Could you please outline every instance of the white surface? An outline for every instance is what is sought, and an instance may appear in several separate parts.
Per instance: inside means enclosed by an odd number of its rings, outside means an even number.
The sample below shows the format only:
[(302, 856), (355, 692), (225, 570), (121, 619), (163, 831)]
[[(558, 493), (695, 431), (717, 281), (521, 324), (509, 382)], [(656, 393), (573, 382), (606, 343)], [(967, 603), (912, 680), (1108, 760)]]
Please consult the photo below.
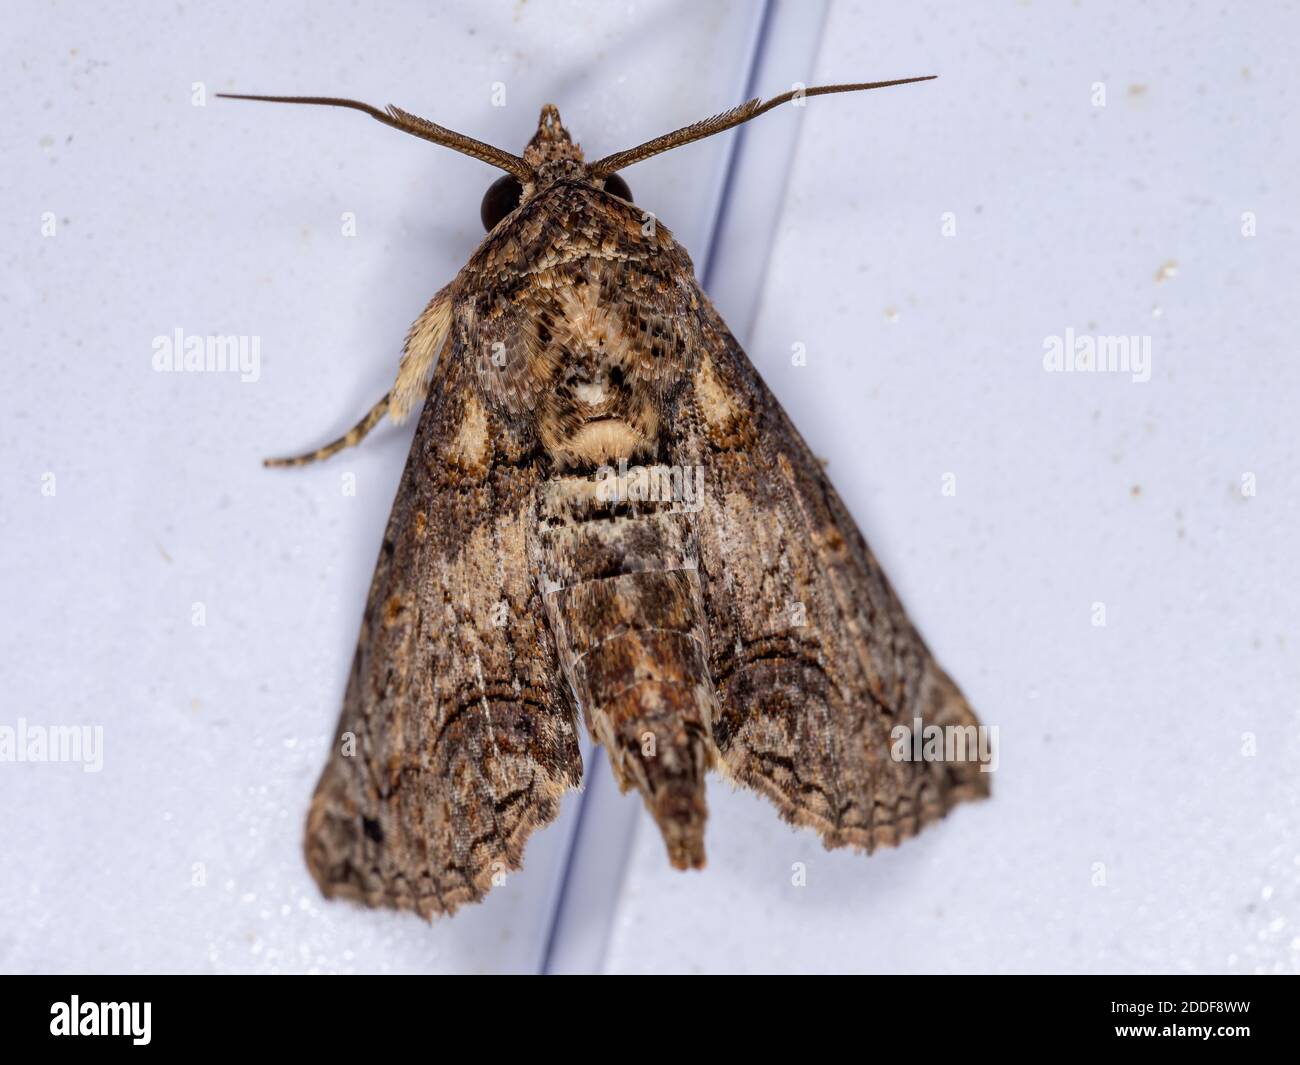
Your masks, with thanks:
[[(1190, 5), (1154, 13), (1131, 4), (869, 5), (833, 4), (816, 74), (821, 81), (940, 73), (930, 84), (809, 102), (749, 352), (819, 453), (928, 640), (1002, 741), (994, 795), (892, 853), (833, 854), (779, 822), (766, 802), (713, 784), (706, 873), (672, 873), (654, 832), (638, 831), (606, 962), (609, 971), (864, 970), (1296, 971), (1300, 936), (1296, 401), (1298, 137), (1295, 8), (1260, 4), (1234, 16)], [(480, 906), (438, 925), (321, 902), (300, 861), (301, 819), (333, 727), (374, 558), (410, 434), (382, 428), (364, 448), (311, 471), (262, 471), (260, 457), (318, 443), (340, 431), (387, 387), (406, 325), (473, 250), (489, 168), (348, 113), (217, 101), (191, 108), (190, 88), (343, 94), (403, 106), (517, 152), (549, 99), (591, 154), (605, 154), (732, 104), (756, 7), (670, 4), (533, 3), (142, 6), (133, 19), (90, 6), (14, 5), (0, 53), (8, 136), (0, 176), (0, 346), (9, 369), (0, 403), (0, 652), (6, 665), (0, 721), (104, 725), (105, 769), (0, 764), (0, 970), (533, 970), (539, 964), (566, 826), (535, 836), (524, 871)], [(726, 151), (720, 138), (636, 166), (631, 188), (699, 257)], [(1065, 330), (1152, 335), (1153, 380), (1043, 373), (1042, 338)], [(173, 329), (261, 336), (261, 381), (153, 373), (150, 343)], [(339, 236), (341, 212), (357, 212), (357, 238)], [(43, 211), (62, 219), (56, 238), (39, 236)], [(808, 887), (791, 887), (791, 863), (808, 863)], [(1242, 211), (1257, 213), (1258, 237), (1240, 236)], [(810, 365), (790, 367), (791, 343), (806, 343)], [(505, 82), (509, 107), (489, 106), (493, 81)], [(944, 472), (957, 474), (957, 496), (939, 495)], [(1258, 496), (1240, 497), (1246, 471), (1258, 476)], [(944, 211), (956, 212), (957, 236), (940, 235)], [(194, 862), (206, 863), (207, 887), (190, 886)], [(1095, 81), (1107, 83), (1107, 107), (1090, 104)], [(43, 473), (57, 473), (57, 496), (41, 496)], [(1099, 599), (1109, 624), (1089, 624)]]
[[(898, 850), (869, 857), (824, 852), (812, 836), (792, 832), (761, 799), (712, 787), (708, 872), (686, 877), (666, 869), (659, 840), (640, 833), (606, 967), (612, 971), (1297, 971), (1300, 967), (1300, 757), (1296, 403), (1300, 396), (1297, 206), (1300, 201), (1295, 6), (1256, 5), (1232, 15), (1200, 5), (996, 5), (833, 5), (817, 75), (822, 82), (938, 72), (940, 81), (861, 97), (810, 101), (750, 353), (829, 470), (925, 636), (1002, 741), (992, 802), (964, 809)], [(1075, 331), (1153, 336), (1153, 379), (1044, 373), (1043, 337)], [(1258, 236), (1241, 237), (1243, 211), (1257, 213)], [(808, 366), (790, 366), (792, 342), (807, 344)], [(1107, 107), (1090, 106), (1094, 81), (1107, 82)], [(791, 886), (792, 863), (807, 862), (807, 887)], [(1092, 602), (1106, 603), (1107, 627), (1091, 627)], [(1244, 472), (1257, 474), (1258, 496), (1241, 497)], [(957, 496), (940, 496), (943, 473), (956, 473)], [(941, 236), (941, 214), (956, 213), (957, 235)], [(1242, 757), (1245, 732), (1255, 734), (1258, 754)], [(1173, 260), (1178, 275), (1157, 283), (1160, 266)], [(1106, 886), (1093, 886), (1094, 863), (1105, 863)]]

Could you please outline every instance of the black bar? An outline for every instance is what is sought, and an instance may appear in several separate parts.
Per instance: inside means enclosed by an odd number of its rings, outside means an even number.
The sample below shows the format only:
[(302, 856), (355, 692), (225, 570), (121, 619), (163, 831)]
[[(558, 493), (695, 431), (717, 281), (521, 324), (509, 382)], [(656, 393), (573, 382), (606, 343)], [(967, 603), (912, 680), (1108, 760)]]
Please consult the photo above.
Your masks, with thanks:
[[(689, 1022), (691, 1028), (709, 1016), (715, 1021), (714, 1039), (744, 1039), (751, 1018), (769, 1040), (774, 1028), (811, 1054), (845, 1054), (831, 1046), (857, 1034), (863, 1056), (877, 1038), (899, 1040), (922, 1049), (1082, 1049), (1160, 1044), (1183, 1051), (1199, 1043), (1217, 1051), (1287, 1049), (1296, 1031), (1294, 985), (1284, 978), (1212, 976), (918, 976), (783, 979), (781, 986), (710, 989), (651, 993), (610, 978), (577, 994), (562, 983), (535, 978), (529, 988), (490, 987), (469, 977), (77, 976), (6, 976), (0, 989), (0, 1028), (8, 1061), (13, 1050), (48, 1051), (69, 1044), (94, 1052), (110, 1043), (133, 1052), (198, 1050), (206, 1054), (280, 1048), (337, 1055), (351, 1048), (374, 1053), (415, 1040), (431, 1060), (448, 1053), (506, 1052), (537, 1036), (539, 1053), (553, 1052), (555, 1031), (575, 1034), (610, 1025), (650, 1047), (658, 1025), (677, 1026), (674, 1007), (728, 1002), (733, 994), (752, 1004), (726, 1017), (708, 1008)], [(52, 1034), (52, 1026), (67, 1029), (74, 995), (78, 1008), (77, 1030), (115, 1021), (126, 1034)], [(767, 1002), (761, 1022), (751, 1006)]]

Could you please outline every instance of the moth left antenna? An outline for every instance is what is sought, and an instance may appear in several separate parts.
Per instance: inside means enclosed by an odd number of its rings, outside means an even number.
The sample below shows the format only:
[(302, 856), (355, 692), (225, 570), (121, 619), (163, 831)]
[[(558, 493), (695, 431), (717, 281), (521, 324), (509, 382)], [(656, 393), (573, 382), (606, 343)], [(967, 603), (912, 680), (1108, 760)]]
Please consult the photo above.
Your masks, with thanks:
[(417, 137), (445, 146), (488, 163), (513, 175), (523, 184), (533, 180), (533, 172), (522, 158), (486, 143), (436, 124), (390, 104), (384, 111), (363, 102), (345, 98), (280, 96), (218, 93), (221, 98), (272, 102), (332, 106), (358, 110), (384, 124)]
[(713, 135), (748, 121), (797, 97), (809, 97), (828, 94), (869, 90), (931, 80), (938, 76), (934, 75), (866, 83), (841, 84), (806, 88), (790, 91), (764, 102), (757, 98), (725, 112), (653, 139), (633, 148), (602, 158), (591, 165), (590, 171), (594, 177), (607, 176), (632, 164), (669, 150)]

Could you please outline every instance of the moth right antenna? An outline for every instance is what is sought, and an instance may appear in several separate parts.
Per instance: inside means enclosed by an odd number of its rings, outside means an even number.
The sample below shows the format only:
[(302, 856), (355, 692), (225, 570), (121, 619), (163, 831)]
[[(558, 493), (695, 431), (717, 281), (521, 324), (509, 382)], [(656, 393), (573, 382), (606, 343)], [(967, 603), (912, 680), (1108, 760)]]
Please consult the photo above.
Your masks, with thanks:
[(589, 171), (595, 177), (604, 177), (642, 160), (680, 146), (721, 132), (748, 121), (799, 96), (806, 97), (836, 93), (867, 90), (932, 80), (937, 77), (933, 75), (867, 83), (840, 84), (792, 90), (764, 102), (757, 98), (723, 113), (653, 139), (633, 148), (603, 158), (590, 165)]
[(300, 97), (218, 93), (219, 97), (244, 100), (334, 106), (358, 110), (391, 127), (432, 142), (448, 147), (497, 167), (513, 175), (523, 184), (534, 179), (533, 171), (522, 158), (468, 136), (446, 128), (389, 104), (385, 111), (356, 100), (328, 97)]

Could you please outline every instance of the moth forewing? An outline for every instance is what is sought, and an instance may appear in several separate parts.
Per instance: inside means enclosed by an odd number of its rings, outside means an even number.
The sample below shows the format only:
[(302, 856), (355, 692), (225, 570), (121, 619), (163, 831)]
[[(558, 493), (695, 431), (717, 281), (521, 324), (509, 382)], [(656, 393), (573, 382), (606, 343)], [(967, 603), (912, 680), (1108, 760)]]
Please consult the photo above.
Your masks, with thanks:
[[(901, 841), (961, 801), (989, 793), (977, 761), (900, 757), (898, 729), (977, 727), (975, 715), (919, 637), (823, 471), (695, 281), (691, 259), (662, 224), (647, 229), (618, 170), (644, 158), (739, 124), (791, 98), (758, 101), (588, 165), (550, 104), (520, 157), (400, 111), (330, 98), (267, 98), (354, 108), (396, 128), (473, 155), (506, 171), (484, 200), (485, 241), (411, 328), (394, 387), (347, 436), (293, 463), (318, 459), (359, 440), (386, 412), (398, 420), (425, 401), (373, 579), (335, 745), (312, 802), (306, 841), (309, 866), (325, 893), (437, 915), (479, 898), (520, 864), (528, 835), (554, 818), (563, 792), (581, 784), (578, 718), (607, 752), (620, 787), (640, 791), (676, 868), (704, 866), (705, 774), (711, 767), (768, 797), (788, 821), (818, 831), (826, 846), (869, 850)], [(808, 96), (926, 79), (807, 89)]]

